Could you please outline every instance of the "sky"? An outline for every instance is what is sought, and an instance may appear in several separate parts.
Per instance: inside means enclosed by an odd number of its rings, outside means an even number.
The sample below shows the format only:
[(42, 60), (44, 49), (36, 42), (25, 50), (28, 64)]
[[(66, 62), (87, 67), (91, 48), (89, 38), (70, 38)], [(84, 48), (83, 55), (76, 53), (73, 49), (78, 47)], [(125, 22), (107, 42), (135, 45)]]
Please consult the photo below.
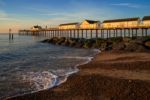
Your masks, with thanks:
[(141, 17), (145, 16), (150, 15), (150, 0), (0, 0), (0, 33), (7, 33), (9, 29), (10, 28), (11, 28), (13, 32), (17, 32), (20, 29), (29, 29), (33, 26), (35, 25), (39, 25), (43, 27), (47, 26), (50, 27), (54, 27), (60, 24), (64, 23), (77, 22), (81, 22), (86, 19), (93, 20), (98, 20), (102, 22), (102, 21), (110, 19), (124, 18), (135, 17)]

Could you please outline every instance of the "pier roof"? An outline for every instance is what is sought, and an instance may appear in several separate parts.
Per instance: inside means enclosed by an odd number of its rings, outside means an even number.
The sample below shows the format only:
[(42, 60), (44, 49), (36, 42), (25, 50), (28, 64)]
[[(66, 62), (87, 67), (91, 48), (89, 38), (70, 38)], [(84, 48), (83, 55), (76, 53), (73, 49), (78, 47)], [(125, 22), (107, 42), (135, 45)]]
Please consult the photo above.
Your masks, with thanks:
[(88, 20), (84, 20), (86, 21), (90, 24), (93, 24), (101, 22), (100, 21)]
[(150, 20), (150, 16), (145, 16), (144, 15), (143, 20)]
[(116, 22), (131, 21), (136, 21), (140, 19), (139, 17), (134, 17), (136, 18), (130, 18), (120, 19), (108, 20), (103, 21), (103, 23)]
[(42, 27), (37, 25), (32, 27), (35, 28), (42, 29)]
[(74, 23), (69, 23), (61, 24), (58, 26), (70, 25), (76, 25), (80, 23), (76, 22)]

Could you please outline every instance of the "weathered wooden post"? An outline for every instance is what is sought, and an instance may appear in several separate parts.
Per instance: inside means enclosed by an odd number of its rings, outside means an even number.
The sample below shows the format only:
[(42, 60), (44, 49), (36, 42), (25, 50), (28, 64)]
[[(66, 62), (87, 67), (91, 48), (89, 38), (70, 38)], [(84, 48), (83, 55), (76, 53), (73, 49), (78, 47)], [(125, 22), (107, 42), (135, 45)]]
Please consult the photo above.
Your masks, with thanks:
[(145, 32), (145, 36), (149, 36), (148, 35), (147, 32), (148, 34), (148, 29), (146, 27)]
[(138, 36), (137, 33), (138, 35), (137, 31), (138, 33), (137, 29), (138, 30), (136, 27), (135, 31), (136, 29), (136, 37)]
[(96, 29), (96, 40), (98, 37), (98, 29)]
[(107, 34), (106, 32), (107, 36), (107, 40), (109, 36), (108, 35), (108, 28), (107, 30)]
[(118, 37), (118, 29), (116, 29), (116, 37)]
[(83, 29), (81, 30), (82, 38), (84, 37), (83, 34), (84, 30)]
[(72, 37), (76, 38), (76, 30), (74, 28), (73, 32), (74, 36)]
[(142, 38), (144, 35), (144, 31), (142, 27), (141, 31), (142, 29)]
[(79, 38), (79, 29), (77, 29), (77, 38)]
[(109, 34), (109, 38), (111, 38), (111, 31), (112, 30), (108, 29)]
[(101, 37), (104, 38), (104, 29), (102, 29), (101, 32)]
[(124, 29), (124, 37), (126, 37), (126, 29)]
[(91, 40), (92, 38), (92, 32), (93, 32), (91, 28), (91, 34), (90, 32), (91, 36)]
[(116, 33), (115, 29), (113, 29), (114, 33), (114, 37), (116, 37)]
[(86, 38), (88, 38), (88, 36), (87, 33), (88, 35), (88, 30), (86, 28)]
[(120, 35), (122, 38), (122, 29), (120, 29)]
[(134, 37), (134, 29), (132, 29), (132, 37)]

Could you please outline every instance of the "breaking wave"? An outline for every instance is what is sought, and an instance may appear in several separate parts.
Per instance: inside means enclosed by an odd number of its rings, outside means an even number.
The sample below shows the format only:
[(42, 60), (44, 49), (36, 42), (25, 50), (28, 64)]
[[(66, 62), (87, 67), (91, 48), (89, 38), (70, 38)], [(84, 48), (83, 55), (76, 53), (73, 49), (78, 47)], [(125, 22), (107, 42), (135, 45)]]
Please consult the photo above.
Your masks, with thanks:
[(23, 77), (23, 81), (29, 83), (34, 90), (34, 91), (31, 92), (35, 92), (43, 90), (49, 89), (55, 86), (57, 86), (67, 81), (67, 78), (71, 75), (80, 71), (79, 70), (77, 67), (78, 66), (89, 63), (93, 58), (94, 57), (73, 57), (65, 56), (63, 57), (57, 57), (57, 59), (62, 58), (60, 59), (65, 58), (71, 59), (70, 58), (80, 59), (84, 59), (85, 60), (86, 58), (86, 61), (85, 61), (81, 63), (76, 65), (73, 69), (71, 68), (68, 70), (61, 69), (49, 71), (35, 72), (29, 72), (25, 75), (21, 76)]

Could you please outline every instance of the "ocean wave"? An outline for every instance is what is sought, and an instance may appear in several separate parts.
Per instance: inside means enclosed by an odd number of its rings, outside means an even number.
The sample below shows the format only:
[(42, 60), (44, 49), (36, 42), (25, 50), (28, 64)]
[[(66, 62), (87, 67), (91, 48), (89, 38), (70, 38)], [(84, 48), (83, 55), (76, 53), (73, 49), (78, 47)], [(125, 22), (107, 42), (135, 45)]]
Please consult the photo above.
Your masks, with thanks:
[[(39, 91), (52, 88), (52, 87), (57, 86), (65, 82), (66, 82), (67, 78), (71, 75), (75, 73), (79, 72), (79, 69), (77, 68), (78, 66), (86, 64), (90, 62), (95, 57), (87, 57), (71, 56), (64, 56), (60, 57), (51, 57), (55, 59), (55, 58), (60, 59), (81, 59), (86, 60), (74, 66), (74, 68), (71, 68), (71, 67), (67, 69), (60, 69), (48, 71), (36, 72), (28, 72), (27, 74), (23, 75), (23, 81), (26, 82), (30, 83), (33, 88), (36, 89), (33, 91)], [(94, 49), (97, 55), (100, 51), (96, 49), (95, 49)]]
[(44, 72), (29, 72), (25, 75), (23, 75), (23, 80), (24, 82), (28, 82), (31, 86), (31, 87), (35, 89), (34, 91), (39, 91), (45, 89), (50, 88), (54, 86), (57, 80), (57, 76), (53, 74), (52, 73), (47, 71), (42, 71)]
[(29, 72), (25, 75), (22, 75), (23, 78), (22, 78), (25, 83), (27, 83), (25, 82), (29, 83), (34, 90), (31, 92), (35, 92), (43, 90), (53, 88), (51, 87), (57, 86), (65, 82), (66, 82), (67, 79), (69, 75), (73, 74), (74, 73), (78, 72), (78, 70), (67, 71), (67, 72), (64, 70), (58, 70), (51, 72), (47, 71), (37, 72)]

